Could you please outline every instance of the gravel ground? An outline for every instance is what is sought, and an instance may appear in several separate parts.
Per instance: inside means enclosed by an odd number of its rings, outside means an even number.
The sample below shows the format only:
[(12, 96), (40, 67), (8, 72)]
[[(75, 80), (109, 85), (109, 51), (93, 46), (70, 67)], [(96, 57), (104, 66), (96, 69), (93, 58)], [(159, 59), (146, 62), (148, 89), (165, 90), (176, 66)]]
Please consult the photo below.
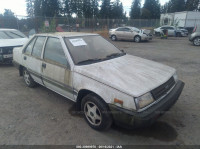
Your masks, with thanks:
[(22, 78), (19, 77), (18, 72), (13, 66), (4, 65), (0, 65), (0, 145), (70, 145), (83, 144), (87, 145), (98, 144), (139, 145), (159, 145), (183, 145), (200, 145), (200, 94), (199, 90), (200, 80), (200, 47), (195, 47), (189, 42), (187, 38), (171, 38), (167, 40), (155, 39), (153, 41), (140, 43), (128, 42), (123, 41), (113, 42), (116, 46), (130, 54), (159, 62), (170, 66), (176, 68), (180, 79), (186, 83), (184, 90), (178, 101), (169, 112), (168, 112), (157, 121), (152, 127), (143, 129), (133, 130), (128, 130), (115, 126), (105, 132), (99, 132), (90, 128), (81, 116), (74, 114), (74, 103), (55, 93), (41, 86), (33, 89), (28, 88), (24, 83)]

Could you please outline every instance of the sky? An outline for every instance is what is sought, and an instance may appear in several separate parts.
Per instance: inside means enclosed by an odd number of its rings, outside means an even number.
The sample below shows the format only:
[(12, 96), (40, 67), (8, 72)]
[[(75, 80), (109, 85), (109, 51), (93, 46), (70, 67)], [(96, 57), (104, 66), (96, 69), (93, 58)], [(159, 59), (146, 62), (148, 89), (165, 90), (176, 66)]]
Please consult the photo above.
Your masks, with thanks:
[[(16, 15), (27, 16), (26, 9), (26, 5), (25, 0), (0, 0), (0, 13), (3, 13), (4, 11), (4, 9), (11, 9), (11, 12), (12, 10), (15, 14)], [(130, 7), (131, 7), (132, 0), (121, 0), (122, 4), (123, 2), (124, 10), (128, 13), (130, 11)], [(167, 0), (160, 0), (161, 5), (165, 4), (165, 2), (169, 1)], [(143, 6), (144, 0), (142, 0), (141, 4), (142, 3)]]

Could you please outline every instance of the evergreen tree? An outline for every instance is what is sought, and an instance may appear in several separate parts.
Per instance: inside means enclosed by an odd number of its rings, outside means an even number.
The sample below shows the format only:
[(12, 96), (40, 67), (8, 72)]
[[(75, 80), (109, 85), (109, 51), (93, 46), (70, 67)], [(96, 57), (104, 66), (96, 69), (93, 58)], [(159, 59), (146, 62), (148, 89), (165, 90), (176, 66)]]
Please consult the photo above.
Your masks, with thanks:
[(160, 18), (160, 5), (159, 0), (145, 0), (145, 1), (142, 11), (142, 18), (147, 19), (156, 19)]
[(198, 0), (187, 0), (186, 2), (186, 6), (185, 7), (186, 11), (191, 11), (198, 10), (198, 8), (200, 1)]
[(92, 15), (93, 17), (97, 17), (99, 15), (99, 11), (98, 6), (99, 8), (99, 0), (91, 0), (91, 5)]
[(68, 17), (71, 16), (72, 12), (71, 7), (71, 0), (65, 0), (64, 3), (64, 7), (63, 12), (64, 10), (64, 15), (67, 15)]
[(111, 7), (112, 5), (111, 9), (111, 13), (110, 18), (115, 19), (122, 19), (124, 17), (124, 13), (123, 4), (119, 1), (121, 0), (116, 0), (112, 3)]
[(27, 10), (26, 8), (28, 16), (33, 17), (34, 15), (34, 1), (36, 0), (26, 0)]
[(140, 17), (141, 12), (140, 14), (141, 8), (141, 0), (133, 0), (130, 13), (130, 18), (133, 19), (139, 19)]
[(71, 9), (73, 14), (74, 12), (77, 16), (78, 17), (82, 17), (83, 13), (83, 0), (71, 0)]
[(35, 16), (42, 16), (49, 17), (53, 17), (58, 15), (60, 10), (60, 4), (59, 0), (35, 0), (34, 5), (34, 6), (35, 11), (34, 12)]
[(170, 0), (168, 4), (168, 12), (173, 13), (174, 12), (178, 12), (185, 11), (185, 0)]
[(102, 3), (100, 13), (102, 19), (109, 19), (111, 15), (111, 0), (102, 0)]

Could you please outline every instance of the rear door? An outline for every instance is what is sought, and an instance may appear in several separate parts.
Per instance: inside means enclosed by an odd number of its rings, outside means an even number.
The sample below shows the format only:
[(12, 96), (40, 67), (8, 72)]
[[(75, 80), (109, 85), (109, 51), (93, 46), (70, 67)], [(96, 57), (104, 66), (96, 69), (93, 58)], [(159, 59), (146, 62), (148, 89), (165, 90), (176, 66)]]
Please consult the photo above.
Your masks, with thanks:
[(45, 86), (50, 89), (72, 100), (74, 100), (73, 94), (72, 79), (72, 73), (70, 69), (70, 66), (68, 62), (67, 57), (63, 49), (64, 44), (63, 46), (61, 43), (62, 38), (50, 37), (47, 40), (45, 48), (44, 47), (43, 60), (44, 60), (42, 64), (42, 78)]
[(44, 45), (46, 38), (47, 37), (39, 36), (38, 37), (34, 37), (25, 49), (24, 51), (23, 58), (23, 63), (24, 65), (28, 70), (31, 76), (34, 80), (35, 81), (40, 84), (43, 84), (41, 74), (42, 58), (41, 58), (43, 47), (44, 49)]
[(171, 36), (175, 36), (175, 29), (172, 27), (168, 27), (168, 35)]

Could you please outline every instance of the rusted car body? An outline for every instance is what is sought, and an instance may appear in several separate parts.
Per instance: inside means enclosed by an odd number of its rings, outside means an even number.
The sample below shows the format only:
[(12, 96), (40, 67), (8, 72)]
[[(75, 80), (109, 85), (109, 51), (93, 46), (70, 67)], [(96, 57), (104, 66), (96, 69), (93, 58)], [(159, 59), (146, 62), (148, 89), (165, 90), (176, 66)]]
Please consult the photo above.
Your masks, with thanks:
[[(182, 91), (184, 84), (182, 81), (178, 80), (175, 69), (152, 61), (129, 55), (121, 51), (97, 34), (75, 33), (38, 34), (33, 37), (23, 48), (14, 49), (14, 62), (18, 68), (21, 76), (23, 76), (26, 83), (29, 87), (33, 87), (34, 81), (52, 90), (77, 103), (77, 108), (85, 113), (85, 118), (89, 125), (94, 129), (101, 130), (109, 128), (113, 121), (118, 124), (129, 127), (138, 127), (151, 124), (159, 117), (162, 112), (168, 110), (177, 100)], [(38, 51), (37, 47), (41, 50), (39, 55), (35, 56), (34, 50)], [(32, 50), (28, 47), (35, 44), (35, 46), (32, 46)], [(55, 59), (59, 52), (61, 54)], [(37, 46), (42, 42), (41, 47)], [(55, 44), (60, 46), (55, 48)]]

